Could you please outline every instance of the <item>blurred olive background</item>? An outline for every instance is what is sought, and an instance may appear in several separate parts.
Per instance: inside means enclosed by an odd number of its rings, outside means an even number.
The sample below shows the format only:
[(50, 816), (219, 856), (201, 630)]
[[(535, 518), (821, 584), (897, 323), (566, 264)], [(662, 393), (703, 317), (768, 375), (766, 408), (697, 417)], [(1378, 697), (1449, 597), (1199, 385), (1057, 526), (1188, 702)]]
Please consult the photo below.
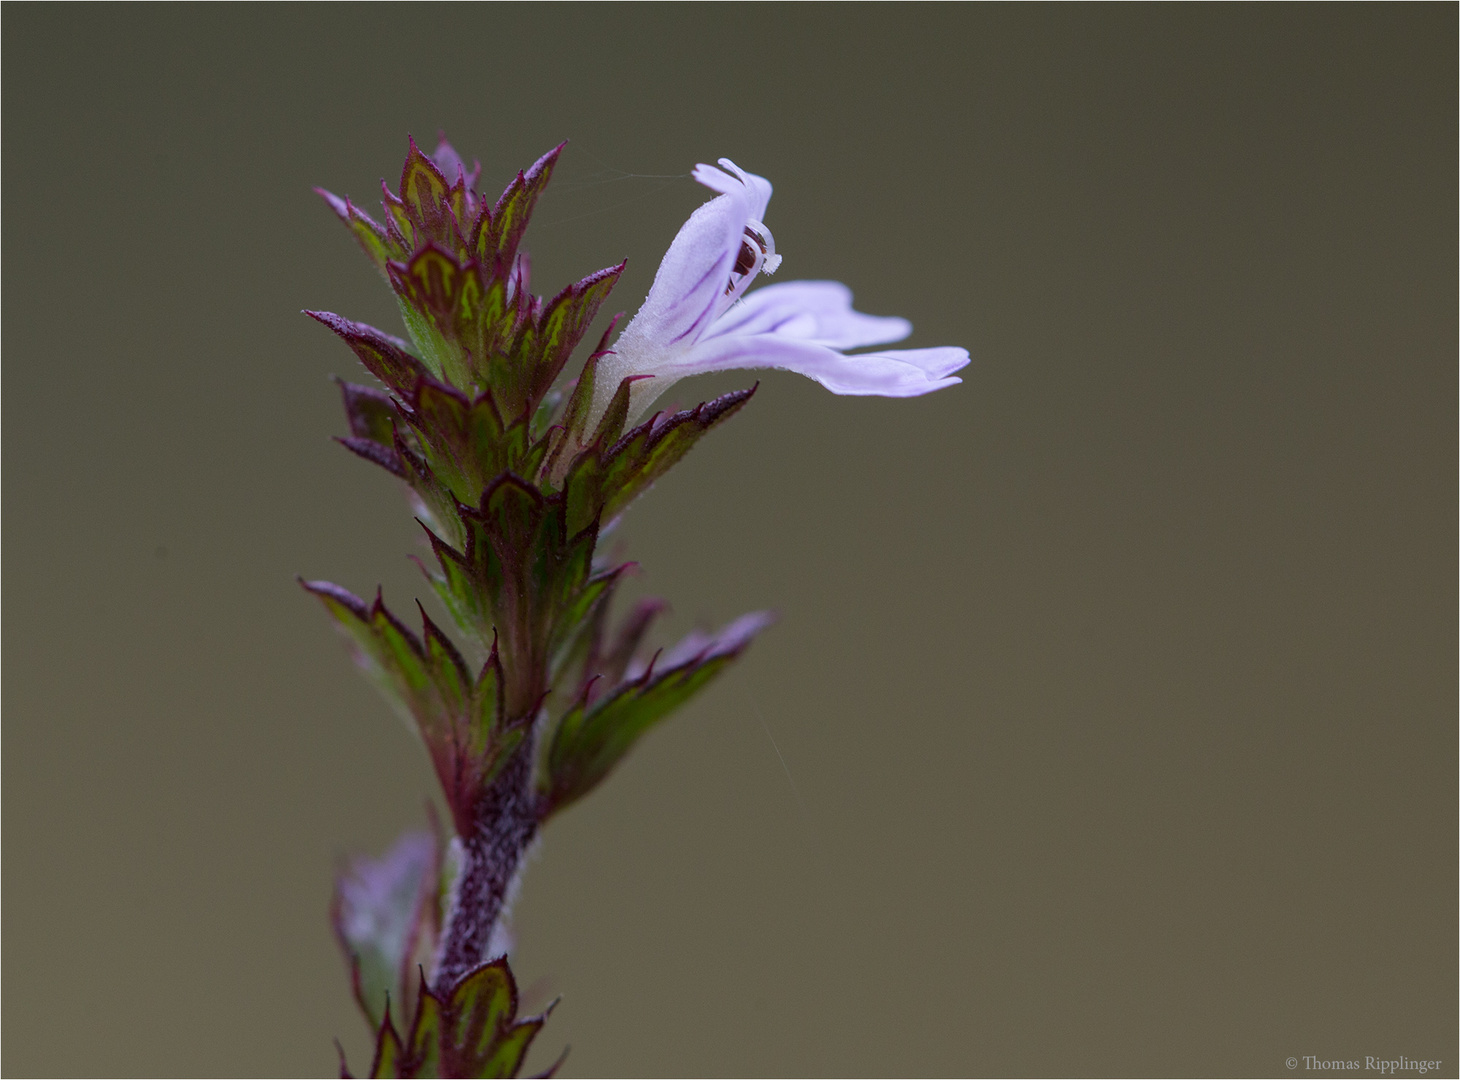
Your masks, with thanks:
[[(610, 783), (548, 828), (517, 907), (515, 964), (533, 1005), (563, 995), (532, 1061), (572, 1044), (565, 1075), (1274, 1075), (1288, 1056), (1456, 1058), (1456, 8), (1426, 7), (6, 6), (4, 26), (4, 1070), (13, 1075), (331, 1074), (336, 1034), (361, 1070), (369, 1051), (325, 917), (334, 865), (420, 824), (435, 785), (415, 740), (375, 697), (294, 575), (327, 577), (410, 610), (419, 537), (393, 481), (329, 441), (345, 427), (330, 374), (359, 375), (350, 352), (298, 309), (330, 309), (400, 332), (390, 295), (311, 185), (374, 205), (407, 146), (444, 128), (494, 192), (561, 138), (572, 140), (529, 236), (539, 292), (628, 257), (613, 308), (635, 309), (679, 223), (707, 196), (686, 173), (723, 154), (770, 178), (782, 278), (844, 279), (865, 311), (910, 317), (916, 345), (964, 344), (975, 357), (962, 387), (914, 401), (835, 397), (795, 375), (769, 373), (754, 401), (633, 510), (620, 531), (646, 590), (675, 604), (665, 636), (764, 606), (783, 616), (741, 664), (644, 744)], [(678, 386), (683, 403), (752, 381), (740, 373)]]

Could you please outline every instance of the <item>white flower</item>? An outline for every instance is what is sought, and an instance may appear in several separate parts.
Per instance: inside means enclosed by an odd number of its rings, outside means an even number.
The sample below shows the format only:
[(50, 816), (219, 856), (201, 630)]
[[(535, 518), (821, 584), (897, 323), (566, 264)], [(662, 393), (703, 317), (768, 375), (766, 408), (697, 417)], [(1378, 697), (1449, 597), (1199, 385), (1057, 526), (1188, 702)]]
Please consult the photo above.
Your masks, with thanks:
[(908, 397), (927, 393), (961, 382), (951, 374), (970, 362), (966, 349), (950, 347), (882, 351), (848, 355), (841, 350), (896, 342), (911, 334), (911, 324), (902, 318), (869, 316), (852, 310), (850, 290), (840, 282), (798, 281), (764, 287), (745, 297), (745, 291), (760, 272), (772, 275), (782, 260), (763, 221), (772, 190), (771, 183), (721, 158), (720, 169), (701, 164), (694, 171), (695, 180), (721, 194), (692, 213), (666, 253), (645, 302), (597, 368), (594, 402), (586, 429), (592, 431), (624, 377), (645, 376), (631, 385), (630, 424), (677, 379), (696, 374), (737, 368), (780, 368), (804, 374), (838, 394)]

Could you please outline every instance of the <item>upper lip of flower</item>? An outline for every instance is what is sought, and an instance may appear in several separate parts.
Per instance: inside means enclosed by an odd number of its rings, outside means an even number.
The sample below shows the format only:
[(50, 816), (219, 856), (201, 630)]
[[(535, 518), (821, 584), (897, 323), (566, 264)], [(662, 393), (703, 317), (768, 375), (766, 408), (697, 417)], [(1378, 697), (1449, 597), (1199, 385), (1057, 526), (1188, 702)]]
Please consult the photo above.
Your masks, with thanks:
[(696, 209), (680, 230), (663, 259), (645, 302), (608, 354), (601, 356), (589, 431), (624, 378), (639, 377), (631, 389), (631, 421), (676, 380), (691, 374), (735, 368), (776, 367), (804, 373), (836, 393), (915, 397), (962, 381), (951, 374), (969, 363), (966, 349), (951, 347), (888, 351), (848, 355), (839, 350), (891, 343), (905, 338), (913, 329), (906, 319), (865, 315), (852, 309), (850, 289), (840, 283), (825, 281), (787, 282), (745, 293), (760, 272), (773, 273), (782, 260), (764, 220), (772, 189), (768, 181), (721, 157), (720, 168), (699, 164), (692, 176), (718, 196)]

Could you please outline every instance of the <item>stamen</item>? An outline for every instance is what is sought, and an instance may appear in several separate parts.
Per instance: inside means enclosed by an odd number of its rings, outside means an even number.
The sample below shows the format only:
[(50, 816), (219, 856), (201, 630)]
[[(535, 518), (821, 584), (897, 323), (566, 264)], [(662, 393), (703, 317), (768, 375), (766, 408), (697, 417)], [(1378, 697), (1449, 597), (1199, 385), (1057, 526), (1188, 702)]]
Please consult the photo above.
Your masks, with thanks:
[(776, 253), (773, 236), (763, 223), (756, 221), (749, 222), (745, 229), (746, 234), (755, 241), (763, 256), (762, 263), (758, 269), (768, 274), (774, 274), (782, 261), (782, 257)]
[(731, 296), (759, 272), (773, 274), (782, 261), (781, 256), (775, 253), (774, 240), (769, 230), (760, 221), (753, 221), (744, 226), (744, 237), (724, 293)]

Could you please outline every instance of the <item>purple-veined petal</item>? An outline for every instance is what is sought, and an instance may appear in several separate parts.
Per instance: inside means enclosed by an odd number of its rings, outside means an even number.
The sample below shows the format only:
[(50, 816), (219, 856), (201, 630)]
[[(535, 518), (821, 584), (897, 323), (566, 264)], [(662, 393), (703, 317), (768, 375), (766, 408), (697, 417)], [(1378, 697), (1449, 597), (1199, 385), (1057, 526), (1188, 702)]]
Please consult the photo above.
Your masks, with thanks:
[(842, 349), (884, 344), (902, 340), (912, 332), (911, 323), (902, 318), (872, 316), (852, 310), (852, 291), (842, 283), (830, 281), (798, 281), (765, 286), (749, 294), (712, 324), (704, 338), (732, 335), (770, 334), (807, 341)]
[[(644, 304), (617, 341), (613, 351), (601, 360), (592, 414), (600, 417), (620, 381), (629, 375), (654, 372), (665, 357), (690, 349), (709, 329), (730, 299), (725, 294), (744, 239), (746, 224), (763, 214), (771, 193), (770, 182), (735, 167), (727, 158), (721, 160), (733, 173), (700, 164), (694, 171), (695, 180), (722, 194), (696, 209), (679, 231), (659, 267)], [(639, 401), (647, 391), (636, 390), (634, 400)]]
[(738, 253), (746, 217), (745, 195), (731, 192), (700, 206), (680, 229), (660, 265), (642, 308), (625, 330), (625, 337), (636, 336), (663, 347), (687, 341), (692, 344), (712, 319)]

